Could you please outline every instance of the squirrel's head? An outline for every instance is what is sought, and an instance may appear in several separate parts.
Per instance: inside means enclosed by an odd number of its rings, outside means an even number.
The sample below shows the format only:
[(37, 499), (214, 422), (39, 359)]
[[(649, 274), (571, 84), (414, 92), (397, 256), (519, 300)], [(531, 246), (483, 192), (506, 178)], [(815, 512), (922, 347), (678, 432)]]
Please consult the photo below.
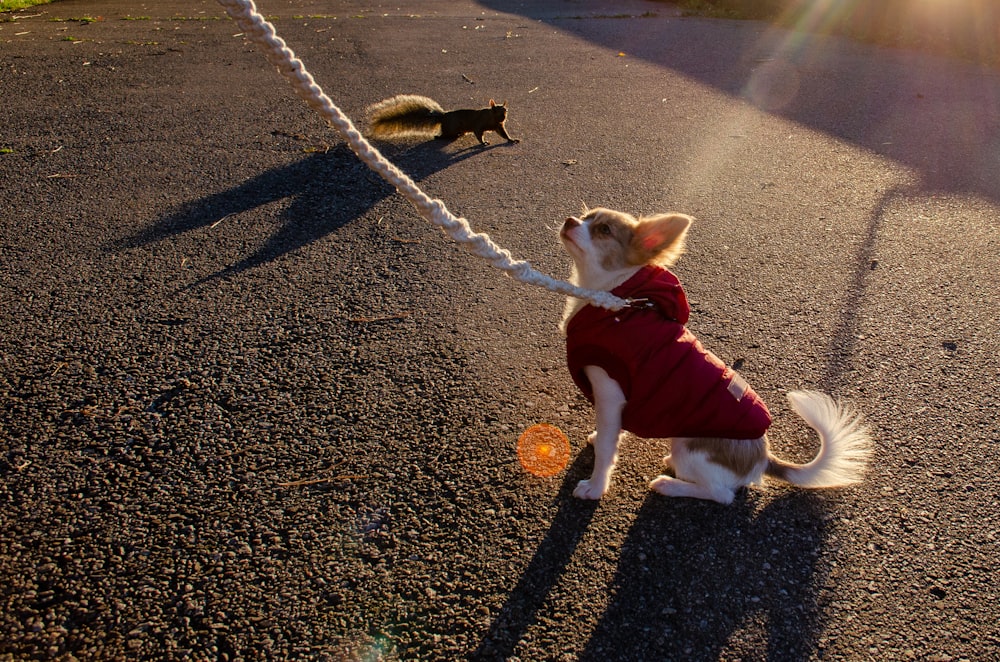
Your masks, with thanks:
[(490, 108), (493, 112), (494, 118), (501, 122), (506, 119), (506, 101), (498, 105), (492, 98), (490, 101)]

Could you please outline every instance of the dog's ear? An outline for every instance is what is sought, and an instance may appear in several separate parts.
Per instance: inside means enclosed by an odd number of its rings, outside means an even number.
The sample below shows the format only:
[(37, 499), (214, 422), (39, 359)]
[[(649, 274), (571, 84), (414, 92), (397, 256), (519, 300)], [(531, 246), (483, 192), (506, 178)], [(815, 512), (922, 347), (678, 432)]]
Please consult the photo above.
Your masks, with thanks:
[(688, 215), (672, 213), (640, 218), (634, 230), (627, 258), (632, 265), (654, 263), (663, 266), (672, 266), (683, 252), (686, 233), (693, 219)]

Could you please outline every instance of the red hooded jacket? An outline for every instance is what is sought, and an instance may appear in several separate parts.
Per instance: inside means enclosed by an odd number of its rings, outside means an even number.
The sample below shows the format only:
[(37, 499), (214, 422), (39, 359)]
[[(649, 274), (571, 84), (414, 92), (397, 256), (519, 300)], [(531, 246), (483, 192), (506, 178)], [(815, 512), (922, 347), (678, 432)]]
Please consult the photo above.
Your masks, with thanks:
[(683, 288), (674, 274), (662, 267), (647, 265), (612, 292), (618, 297), (642, 301), (620, 311), (610, 311), (591, 305), (580, 308), (567, 325), (567, 361), (572, 378), (587, 398), (593, 403), (593, 390), (584, 372), (584, 366), (594, 365), (602, 368), (621, 386), (627, 401), (623, 411), (622, 427), (638, 436), (648, 438), (689, 437), (719, 437), (733, 439), (755, 439), (764, 435), (772, 420), (766, 405), (742, 378), (713, 354), (707, 351), (686, 327), (690, 311)]

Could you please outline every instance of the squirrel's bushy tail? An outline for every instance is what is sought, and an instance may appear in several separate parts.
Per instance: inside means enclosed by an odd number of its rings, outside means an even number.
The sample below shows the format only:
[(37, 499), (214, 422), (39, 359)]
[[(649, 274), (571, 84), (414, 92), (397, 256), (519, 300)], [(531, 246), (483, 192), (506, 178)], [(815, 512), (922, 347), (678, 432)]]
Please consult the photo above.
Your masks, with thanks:
[(399, 137), (409, 135), (426, 135), (436, 133), (441, 125), (441, 119), (445, 112), (438, 103), (429, 98), (416, 95), (399, 95), (374, 104), (367, 109), (369, 116), (369, 133), (376, 137)]
[(871, 453), (872, 441), (860, 417), (846, 409), (826, 394), (814, 391), (794, 391), (787, 394), (792, 407), (809, 425), (819, 433), (821, 440), (820, 450), (813, 460), (803, 465), (786, 462), (769, 455), (768, 475), (805, 488), (823, 488), (843, 486), (861, 481)]

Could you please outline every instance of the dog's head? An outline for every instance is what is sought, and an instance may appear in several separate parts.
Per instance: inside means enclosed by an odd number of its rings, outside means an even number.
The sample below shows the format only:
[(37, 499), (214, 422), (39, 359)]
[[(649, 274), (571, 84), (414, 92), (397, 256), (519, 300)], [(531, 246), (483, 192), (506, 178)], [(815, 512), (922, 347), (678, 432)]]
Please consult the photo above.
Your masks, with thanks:
[(586, 210), (581, 218), (571, 217), (566, 219), (560, 232), (560, 238), (575, 263), (574, 278), (579, 285), (603, 290), (620, 276), (646, 264), (655, 264), (666, 267), (673, 265), (683, 252), (686, 233), (693, 219), (688, 215), (673, 213), (636, 218), (628, 214), (603, 208)]

